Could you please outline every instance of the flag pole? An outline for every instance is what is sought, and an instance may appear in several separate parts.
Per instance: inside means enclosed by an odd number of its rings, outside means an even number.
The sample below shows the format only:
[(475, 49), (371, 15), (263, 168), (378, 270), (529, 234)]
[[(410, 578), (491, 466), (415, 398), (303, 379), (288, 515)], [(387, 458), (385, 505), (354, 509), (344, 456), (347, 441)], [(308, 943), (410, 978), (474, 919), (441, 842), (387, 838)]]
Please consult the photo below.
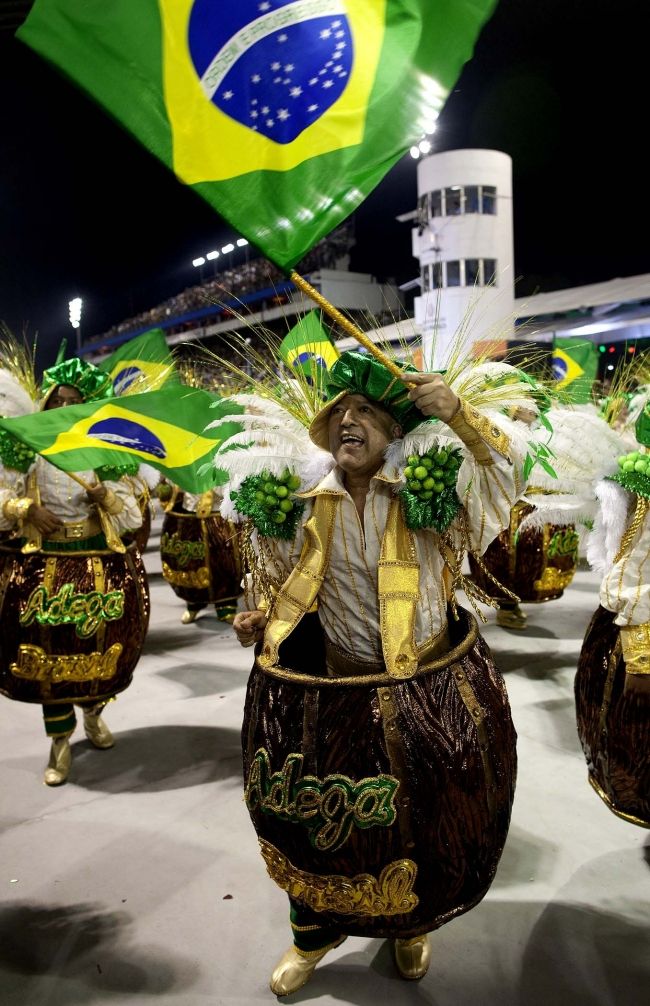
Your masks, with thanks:
[(293, 284), (309, 297), (327, 314), (335, 321), (350, 335), (354, 338), (381, 363), (386, 367), (393, 376), (407, 383), (407, 378), (404, 372), (384, 353), (352, 322), (347, 318), (313, 286), (303, 277), (294, 270), (290, 271), (289, 277)]
[(72, 479), (76, 482), (87, 492), (96, 487), (97, 486), (92, 487), (87, 483), (79, 476), (76, 473), (67, 471), (66, 474)]

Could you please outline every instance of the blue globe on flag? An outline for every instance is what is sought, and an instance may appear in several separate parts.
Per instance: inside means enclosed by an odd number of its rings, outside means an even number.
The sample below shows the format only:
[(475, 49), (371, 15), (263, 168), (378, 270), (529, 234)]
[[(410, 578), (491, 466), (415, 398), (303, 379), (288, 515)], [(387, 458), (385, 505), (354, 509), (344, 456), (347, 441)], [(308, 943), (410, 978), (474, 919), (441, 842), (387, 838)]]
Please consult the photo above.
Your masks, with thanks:
[(87, 435), (102, 441), (107, 444), (131, 449), (161, 460), (166, 458), (167, 453), (163, 444), (157, 436), (145, 426), (131, 420), (116, 417), (112, 417), (95, 423), (88, 428)]
[(280, 144), (289, 144), (323, 115), (340, 98), (348, 83), (353, 63), (353, 40), (343, 0), (240, 0), (236, 3), (216, 3), (212, 0), (195, 0), (189, 22), (188, 42), (191, 59), (206, 97), (224, 113), (244, 126)]

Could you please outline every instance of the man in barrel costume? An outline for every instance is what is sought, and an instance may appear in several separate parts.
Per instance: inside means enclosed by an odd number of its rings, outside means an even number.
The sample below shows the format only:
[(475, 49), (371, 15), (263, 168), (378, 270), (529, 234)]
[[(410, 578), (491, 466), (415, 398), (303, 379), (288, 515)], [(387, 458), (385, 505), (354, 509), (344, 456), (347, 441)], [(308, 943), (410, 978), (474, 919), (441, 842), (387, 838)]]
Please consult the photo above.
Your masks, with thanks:
[[(243, 646), (258, 644), (248, 689), (242, 736), (247, 803), (270, 875), (289, 895), (294, 943), (272, 973), (271, 988), (278, 996), (294, 992), (309, 980), (318, 961), (348, 935), (393, 938), (396, 968), (404, 979), (422, 978), (431, 957), (427, 933), (481, 901), (492, 881), (507, 834), (515, 784), (516, 740), (505, 688), (471, 614), (455, 607), (454, 596), (466, 547), (481, 552), (508, 523), (510, 511), (522, 489), (519, 466), (510, 455), (510, 441), (498, 425), (458, 398), (439, 374), (405, 373), (409, 388), (376, 359), (352, 351), (341, 356), (328, 375), (328, 400), (309, 427), (312, 443), (332, 454), (336, 465), (313, 489), (296, 495), (306, 509), (292, 539), (264, 543), (257, 530), (258, 574), (266, 575), (269, 588), (256, 596), (257, 609), (238, 613), (233, 626)], [(459, 446), (454, 516), (445, 534), (413, 523), (397, 490), (404, 484), (395, 460), (401, 450), (416, 480), (428, 475), (403, 448), (402, 437), (417, 427), (440, 431), (440, 442)], [(449, 446), (432, 455), (442, 467), (448, 459)], [(443, 470), (433, 468), (434, 485), (443, 487)]]
[[(25, 459), (26, 449), (4, 433), (0, 443), (0, 531), (6, 532), (0, 554), (0, 603), (2, 607), (3, 632), (0, 644), (0, 690), (12, 699), (42, 703), (46, 732), (52, 743), (44, 780), (48, 786), (66, 782), (72, 761), (69, 739), (76, 726), (74, 703), (82, 707), (86, 738), (99, 749), (112, 747), (112, 736), (101, 715), (108, 700), (128, 685), (143, 642), (149, 616), (149, 597), (145, 571), (134, 545), (126, 549), (120, 534), (138, 529), (143, 519), (131, 486), (118, 470), (67, 474), (38, 455)], [(88, 362), (75, 358), (60, 362), (43, 373), (41, 408), (44, 412), (111, 396), (110, 377)]]

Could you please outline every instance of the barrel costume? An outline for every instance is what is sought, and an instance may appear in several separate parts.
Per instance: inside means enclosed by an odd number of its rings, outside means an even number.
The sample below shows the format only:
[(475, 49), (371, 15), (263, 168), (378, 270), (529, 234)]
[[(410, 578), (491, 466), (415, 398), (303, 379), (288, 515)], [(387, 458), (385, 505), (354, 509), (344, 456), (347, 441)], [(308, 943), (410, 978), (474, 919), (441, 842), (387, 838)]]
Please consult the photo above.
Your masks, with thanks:
[[(537, 424), (526, 436), (532, 470), (528, 472), (524, 462), (524, 475), (528, 483), (524, 496), (513, 507), (508, 524), (479, 559), (470, 553), (469, 562), (474, 583), (498, 603), (497, 623), (506, 628), (524, 629), (527, 618), (517, 602), (538, 604), (559, 599), (572, 581), (578, 566), (580, 535), (595, 517), (596, 501), (593, 490), (594, 483), (611, 465), (621, 449), (621, 438), (595, 411), (555, 406), (542, 412), (545, 425)], [(548, 451), (537, 457), (533, 466), (534, 450)], [(518, 421), (505, 427), (523, 427)]]
[[(270, 876), (289, 896), (294, 949), (309, 962), (349, 935), (417, 939), (477, 904), (489, 889), (507, 836), (516, 776), (516, 739), (505, 687), (472, 615), (455, 607), (454, 590), (463, 580), (460, 568), (467, 547), (482, 552), (506, 523), (523, 484), (504, 431), (465, 402), (450, 423), (427, 422), (407, 398), (407, 389), (376, 361), (356, 353), (344, 353), (329, 372), (328, 402), (312, 422), (308, 436), (329, 459), (329, 471), (317, 484), (293, 497), (301, 513), (292, 533), (273, 538), (256, 529), (251, 538), (253, 606), (267, 608), (269, 619), (249, 680), (242, 733), (246, 801)], [(327, 455), (329, 409), (349, 393), (380, 402), (408, 435), (390, 446), (383, 464), (371, 479), (362, 522), (331, 455)], [(407, 497), (402, 469), (416, 449), (434, 451), (439, 459), (457, 450), (459, 465), (450, 514), (435, 529), (412, 518), (418, 501)], [(233, 494), (236, 508), (245, 496), (245, 483)], [(227, 454), (214, 463), (226, 466)]]
[[(0, 614), (4, 631), (0, 636), (0, 691), (11, 699), (42, 704), (46, 731), (53, 741), (45, 782), (54, 786), (66, 780), (70, 764), (68, 739), (76, 726), (75, 704), (83, 708), (85, 733), (96, 747), (111, 747), (114, 741), (100, 714), (107, 702), (129, 685), (142, 648), (149, 617), (149, 595), (145, 570), (135, 544), (124, 546), (120, 535), (138, 528), (142, 517), (130, 485), (114, 471), (77, 473), (85, 484), (94, 486), (100, 478), (106, 491), (100, 504), (89, 501), (85, 487), (38, 455), (20, 469), (11, 467), (11, 447), (3, 437), (3, 465), (0, 471), (0, 530), (7, 532), (0, 545)], [(44, 372), (42, 409), (46, 407), (51, 395), (62, 386), (75, 389), (84, 401), (110, 396), (106, 375), (78, 358), (62, 362)], [(41, 534), (28, 518), (32, 504), (45, 508), (62, 522), (56, 530)]]
[(241, 593), (242, 572), (238, 531), (231, 521), (226, 520), (218, 514), (222, 496), (218, 491), (210, 490), (200, 495), (193, 495), (174, 488), (172, 495), (166, 504), (160, 540), (160, 547), (163, 575), (178, 597), (185, 601), (186, 608), (181, 621), (186, 624), (195, 621), (200, 611), (213, 603), (218, 619), (231, 623), (237, 608), (237, 600)]
[(575, 695), (578, 733), (587, 762), (589, 783), (613, 813), (634, 824), (650, 828), (650, 476), (646, 461), (650, 438), (650, 418), (646, 407), (635, 426), (639, 450), (620, 457), (618, 473), (598, 484), (600, 511), (588, 544), (587, 556), (592, 566), (603, 575), (600, 591), (600, 604), (593, 616), (584, 638), (575, 681)]

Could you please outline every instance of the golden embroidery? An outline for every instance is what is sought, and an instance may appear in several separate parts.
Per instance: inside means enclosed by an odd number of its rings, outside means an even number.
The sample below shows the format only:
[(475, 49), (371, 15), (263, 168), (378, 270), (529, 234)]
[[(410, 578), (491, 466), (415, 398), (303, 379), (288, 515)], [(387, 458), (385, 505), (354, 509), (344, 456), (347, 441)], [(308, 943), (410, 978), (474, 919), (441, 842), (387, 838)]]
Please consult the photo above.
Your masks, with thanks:
[(166, 562), (162, 561), (162, 568), (163, 576), (170, 584), (184, 587), (205, 589), (209, 587), (210, 583), (210, 577), (208, 567), (200, 567), (192, 571), (182, 571), (172, 570)]
[(646, 622), (639, 625), (621, 627), (620, 635), (623, 657), (627, 673), (637, 675), (650, 675), (650, 623)]
[(298, 900), (314, 911), (329, 911), (338, 914), (370, 917), (400, 915), (411, 912), (417, 905), (419, 900), (412, 890), (417, 874), (417, 864), (409, 859), (396, 860), (383, 868), (378, 878), (366, 873), (351, 878), (340, 875), (318, 875), (297, 869), (279, 850), (264, 840), (260, 839), (261, 851), (271, 878), (293, 898)]
[(447, 425), (453, 430), (468, 447), (478, 464), (485, 466), (494, 464), (489, 447), (509, 461), (510, 443), (509, 437), (497, 426), (475, 409), (461, 399), (459, 409), (453, 417), (447, 421)]
[(418, 654), (415, 638), (415, 626), (416, 608), (419, 598), (419, 583), (420, 565), (417, 558), (413, 534), (406, 528), (401, 503), (397, 498), (391, 501), (378, 564), (378, 595), (380, 612), (381, 641), (386, 670), (391, 676), (402, 679), (411, 677), (418, 668)]
[(110, 679), (116, 674), (118, 661), (123, 649), (122, 644), (116, 642), (105, 653), (93, 652), (88, 654), (70, 655), (47, 654), (41, 647), (29, 644), (21, 644), (18, 650), (17, 661), (10, 664), (11, 673), (16, 677), (33, 680), (47, 680), (53, 683), (64, 681), (72, 682)]
[(534, 587), (537, 592), (544, 593), (555, 592), (564, 590), (571, 582), (575, 573), (575, 568), (567, 571), (562, 571), (556, 568), (547, 566), (543, 571), (542, 577), (534, 582)]

